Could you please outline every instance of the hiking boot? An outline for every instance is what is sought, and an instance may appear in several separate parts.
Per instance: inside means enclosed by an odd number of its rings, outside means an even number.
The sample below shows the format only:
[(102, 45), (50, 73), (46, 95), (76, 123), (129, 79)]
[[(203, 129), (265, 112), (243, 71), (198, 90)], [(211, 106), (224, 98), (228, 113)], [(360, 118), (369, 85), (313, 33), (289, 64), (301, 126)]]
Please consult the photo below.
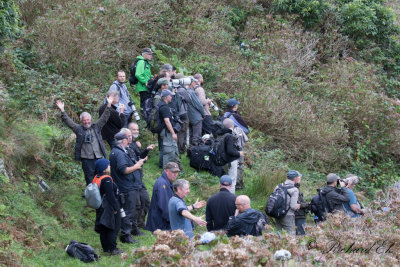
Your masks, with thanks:
[(121, 250), (117, 248), (113, 249), (115, 250), (110, 251), (110, 256), (119, 255), (125, 251), (123, 250)]
[(132, 235), (137, 236), (144, 236), (145, 234), (139, 230), (132, 232)]
[(133, 239), (132, 236), (127, 236), (129, 237), (120, 238), (120, 241), (123, 243), (127, 243), (131, 244), (133, 243), (137, 243), (138, 241)]

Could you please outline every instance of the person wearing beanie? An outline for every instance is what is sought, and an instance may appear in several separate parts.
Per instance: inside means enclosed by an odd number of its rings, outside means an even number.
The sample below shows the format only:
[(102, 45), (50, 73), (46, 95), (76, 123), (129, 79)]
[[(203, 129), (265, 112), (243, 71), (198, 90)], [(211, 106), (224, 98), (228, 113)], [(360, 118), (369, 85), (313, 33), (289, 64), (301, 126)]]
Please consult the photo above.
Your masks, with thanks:
[(104, 252), (108, 252), (111, 255), (119, 255), (124, 251), (117, 249), (117, 236), (120, 229), (121, 220), (120, 207), (118, 199), (119, 191), (117, 185), (113, 183), (113, 180), (110, 175), (110, 161), (104, 158), (96, 161), (95, 164), (95, 171), (96, 175), (93, 182), (100, 178), (99, 187), (101, 196), (103, 200), (102, 204), (96, 211), (95, 231), (100, 234), (100, 241)]
[[(300, 208), (300, 204), (298, 204), (299, 193), (299, 189), (294, 185), (300, 183), (302, 175), (298, 171), (294, 170), (290, 170), (287, 174), (287, 179), (282, 185), (287, 188), (287, 195), (288, 193), (286, 207), (288, 211), (284, 217), (280, 219), (276, 219), (276, 223), (277, 225), (278, 231), (285, 230), (291, 235), (296, 235), (295, 226), (295, 211)], [(277, 186), (275, 190), (279, 187)]]
[(232, 181), (231, 177), (227, 175), (223, 175), (220, 179), (220, 191), (209, 198), (206, 207), (206, 211), (207, 231), (215, 231), (219, 230), (224, 229), (228, 221), (230, 216), (234, 216), (236, 208), (235, 203), (236, 195), (230, 192), (230, 188), (232, 187)]
[[(321, 190), (321, 194), (326, 197), (326, 199), (328, 207), (328, 211), (330, 212), (334, 212), (340, 210), (344, 211), (344, 204), (350, 201), (350, 198), (347, 190), (346, 189), (346, 184), (337, 174), (333, 173), (329, 173), (326, 178), (327, 180), (327, 185)], [(341, 188), (337, 188), (338, 183), (340, 184)]]

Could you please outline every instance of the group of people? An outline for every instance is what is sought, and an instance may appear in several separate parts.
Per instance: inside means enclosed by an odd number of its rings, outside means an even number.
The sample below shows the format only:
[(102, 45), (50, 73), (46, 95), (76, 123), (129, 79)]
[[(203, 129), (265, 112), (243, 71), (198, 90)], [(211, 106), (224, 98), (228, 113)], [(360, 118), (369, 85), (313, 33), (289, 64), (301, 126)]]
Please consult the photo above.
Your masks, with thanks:
[[(157, 229), (184, 229), (189, 236), (193, 236), (190, 220), (204, 227), (207, 222), (189, 212), (202, 207), (206, 204), (203, 200), (188, 207), (183, 200), (189, 192), (189, 183), (181, 178), (173, 184), (178, 172), (182, 170), (179, 157), (189, 147), (203, 145), (204, 141), (213, 139), (212, 130), (213, 122), (209, 108), (213, 101), (207, 97), (202, 86), (203, 78), (200, 73), (186, 78), (176, 73), (172, 65), (166, 64), (161, 67), (160, 73), (152, 78), (150, 70), (151, 49), (145, 48), (135, 62), (134, 74), (137, 81), (136, 90), (140, 96), (142, 116), (146, 116), (146, 108), (150, 106), (155, 110), (162, 124), (162, 130), (158, 133), (159, 151), (159, 166), (165, 170), (154, 184), (151, 202), (146, 186), (143, 182), (143, 165), (146, 161), (149, 152), (157, 146), (152, 144), (143, 149), (139, 140), (139, 126), (132, 118), (137, 116), (135, 104), (125, 83), (127, 78), (125, 71), (121, 70), (116, 72), (116, 79), (111, 85), (99, 110), (99, 120), (92, 122), (92, 115), (86, 111), (79, 115), (80, 124), (75, 123), (66, 113), (64, 104), (60, 99), (55, 103), (61, 112), (62, 121), (76, 134), (74, 158), (81, 162), (86, 184), (97, 182), (102, 198), (102, 206), (96, 210), (95, 230), (100, 234), (100, 240), (104, 251), (114, 255), (120, 254), (116, 241), (119, 232), (121, 242), (128, 243), (138, 242), (132, 236), (143, 235), (139, 228), (153, 231)], [(220, 133), (226, 148), (225, 159), (227, 172), (234, 174), (244, 167), (238, 163), (243, 163), (243, 145), (248, 139), (241, 138), (242, 146), (237, 146), (238, 138), (234, 139), (235, 132), (248, 133), (248, 126), (237, 113), (239, 102), (235, 99), (227, 101), (228, 111), (224, 114)], [(234, 192), (237, 174), (232, 175), (229, 189)], [(103, 141), (107, 142), (111, 150), (109, 154)], [(148, 212), (148, 221), (144, 222)], [(178, 81), (175, 85), (171, 79)]]
[[(99, 110), (99, 119), (93, 123), (90, 113), (84, 112), (80, 115), (81, 124), (77, 124), (66, 114), (63, 101), (58, 100), (56, 103), (61, 112), (62, 121), (76, 134), (75, 159), (81, 161), (85, 179), (87, 185), (93, 182), (98, 183), (103, 204), (96, 211), (95, 229), (100, 235), (100, 240), (104, 251), (116, 256), (122, 252), (117, 247), (117, 237), (120, 232), (120, 241), (126, 243), (138, 242), (132, 236), (143, 235), (139, 228), (153, 232), (158, 229), (165, 230), (182, 229), (190, 238), (194, 236), (192, 221), (200, 226), (206, 226), (209, 231), (225, 230), (228, 236), (239, 235), (260, 235), (267, 219), (264, 214), (251, 208), (251, 201), (247, 195), (235, 196), (235, 189), (243, 187), (244, 144), (248, 141), (248, 126), (237, 112), (240, 102), (233, 98), (226, 102), (227, 110), (218, 120), (219, 124), (214, 122), (210, 111), (211, 99), (206, 97), (201, 73), (188, 77), (177, 74), (173, 66), (169, 64), (163, 65), (158, 75), (152, 77), (150, 61), (153, 53), (150, 48), (145, 48), (135, 61), (129, 81), (136, 80), (136, 91), (140, 96), (140, 104), (142, 116), (156, 118), (160, 123), (161, 128), (158, 133), (159, 165), (163, 170), (162, 175), (154, 182), (151, 201), (147, 189), (143, 181), (143, 166), (148, 158), (148, 153), (157, 146), (153, 143), (143, 149), (139, 140), (139, 125), (131, 119), (139, 117), (126, 84), (126, 73), (122, 70), (116, 71), (116, 79), (109, 88), (103, 104)], [(225, 170), (220, 176), (220, 191), (205, 201), (197, 201), (191, 205), (187, 205), (184, 200), (190, 192), (189, 182), (184, 179), (177, 179), (178, 174), (182, 169), (179, 156), (194, 147), (198, 147), (209, 144), (211, 148), (210, 154)], [(291, 170), (282, 186), (287, 188), (288, 197), (286, 205), (287, 213), (276, 221), (279, 230), (284, 229), (291, 234), (304, 234), (305, 216), (310, 204), (304, 201), (299, 190), (301, 178), (301, 173)], [(335, 174), (329, 174), (327, 179), (328, 185), (320, 191), (326, 198), (330, 212), (343, 208), (353, 213), (353, 218), (364, 212), (351, 189), (359, 180), (355, 175), (351, 176), (342, 182)], [(192, 211), (206, 206), (206, 218), (194, 216)], [(103, 140), (107, 142), (112, 151), (108, 154)], [(336, 188), (337, 183), (341, 184), (343, 189)], [(213, 141), (217, 146), (210, 145)]]

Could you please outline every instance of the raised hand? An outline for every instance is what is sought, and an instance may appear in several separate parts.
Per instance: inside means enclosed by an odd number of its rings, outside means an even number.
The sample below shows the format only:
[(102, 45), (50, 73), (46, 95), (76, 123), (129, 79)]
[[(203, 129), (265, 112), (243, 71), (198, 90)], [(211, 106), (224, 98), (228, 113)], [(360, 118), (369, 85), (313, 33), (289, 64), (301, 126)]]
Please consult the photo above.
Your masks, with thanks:
[(57, 100), (56, 103), (57, 107), (62, 111), (60, 112), (64, 112), (64, 102), (60, 101), (62, 100)]
[(114, 99), (114, 95), (109, 95), (107, 98), (107, 103), (108, 105), (106, 106), (110, 107)]
[(193, 205), (193, 207), (197, 209), (199, 209), (205, 206), (206, 204), (207, 203), (203, 200), (199, 202), (198, 199), (198, 197), (196, 201)]
[(204, 215), (200, 216), (202, 217), (196, 217), (196, 219), (194, 220), (199, 226), (203, 226), (203, 227), (207, 225), (207, 223), (208, 222), (204, 221), (203, 217), (204, 219)]

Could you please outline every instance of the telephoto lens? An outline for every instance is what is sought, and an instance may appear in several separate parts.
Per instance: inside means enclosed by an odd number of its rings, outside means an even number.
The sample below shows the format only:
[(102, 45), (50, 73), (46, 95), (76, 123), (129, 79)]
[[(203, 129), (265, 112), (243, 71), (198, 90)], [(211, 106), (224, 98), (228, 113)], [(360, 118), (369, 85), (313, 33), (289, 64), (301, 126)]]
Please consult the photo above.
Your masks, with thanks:
[(212, 101), (210, 104), (210, 107), (214, 109), (216, 111), (218, 111), (219, 110), (217, 105), (215, 105)]
[(126, 216), (125, 212), (123, 208), (120, 209), (121, 218), (127, 217)]

